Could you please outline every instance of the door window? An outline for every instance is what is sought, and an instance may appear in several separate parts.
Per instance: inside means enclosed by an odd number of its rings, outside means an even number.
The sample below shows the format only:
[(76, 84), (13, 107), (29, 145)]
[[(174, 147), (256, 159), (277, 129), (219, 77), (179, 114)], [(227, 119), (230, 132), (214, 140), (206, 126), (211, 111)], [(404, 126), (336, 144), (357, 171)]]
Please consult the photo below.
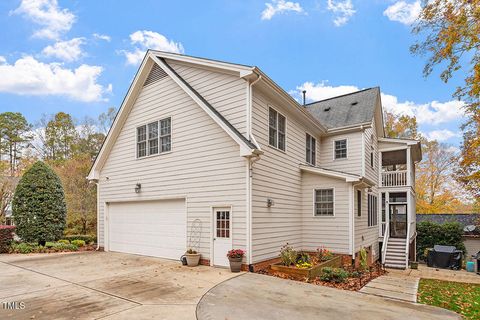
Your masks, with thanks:
[(230, 212), (225, 210), (223, 211), (217, 211), (216, 214), (216, 237), (219, 238), (230, 238)]

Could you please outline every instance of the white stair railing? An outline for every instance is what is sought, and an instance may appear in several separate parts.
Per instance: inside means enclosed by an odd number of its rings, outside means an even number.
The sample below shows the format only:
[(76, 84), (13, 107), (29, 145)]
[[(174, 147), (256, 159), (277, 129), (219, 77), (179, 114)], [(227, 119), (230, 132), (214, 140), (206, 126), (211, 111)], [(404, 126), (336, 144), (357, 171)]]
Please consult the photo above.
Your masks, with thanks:
[(389, 223), (386, 223), (385, 231), (384, 234), (383, 238), (382, 255), (382, 262), (385, 266), (386, 258), (387, 249), (389, 237)]
[(405, 260), (405, 268), (408, 269), (409, 255), (410, 237), (410, 227), (411, 223), (408, 223), (407, 226), (406, 240), (405, 247), (405, 251), (406, 255)]

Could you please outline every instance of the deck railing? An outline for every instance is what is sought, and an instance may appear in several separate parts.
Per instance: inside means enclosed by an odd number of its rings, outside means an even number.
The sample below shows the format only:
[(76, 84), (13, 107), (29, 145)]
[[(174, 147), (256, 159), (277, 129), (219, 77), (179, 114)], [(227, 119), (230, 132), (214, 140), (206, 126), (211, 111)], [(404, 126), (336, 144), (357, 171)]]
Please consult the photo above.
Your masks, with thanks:
[(396, 171), (390, 171), (382, 172), (381, 177), (381, 187), (386, 187), (407, 186), (407, 170), (400, 170)]

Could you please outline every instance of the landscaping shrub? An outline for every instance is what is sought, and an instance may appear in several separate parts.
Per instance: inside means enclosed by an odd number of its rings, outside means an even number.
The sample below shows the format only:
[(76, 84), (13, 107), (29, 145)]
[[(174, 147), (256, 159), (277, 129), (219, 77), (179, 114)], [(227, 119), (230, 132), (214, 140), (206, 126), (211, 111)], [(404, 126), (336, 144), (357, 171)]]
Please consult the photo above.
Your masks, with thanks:
[(15, 228), (14, 226), (6, 226), (0, 225), (0, 253), (7, 253), (9, 250), (11, 242), (12, 244)]
[(17, 229), (16, 232), (21, 239), (27, 242), (54, 241), (61, 238), (65, 227), (66, 213), (66, 206), (63, 188), (60, 179), (50, 167), (39, 160), (26, 172), (20, 180), (16, 188), (12, 204), (13, 215)]
[(73, 245), (78, 246), (76, 247), (81, 247), (85, 246), (85, 241), (81, 240), (74, 240), (70, 243)]
[(19, 253), (24, 254), (41, 252), (43, 248), (44, 247), (42, 247), (35, 243), (25, 243), (21, 242), (23, 243), (12, 243), (10, 250), (11, 253)]
[(64, 243), (56, 242), (52, 248), (55, 252), (76, 251), (78, 250), (78, 246), (77, 246), (73, 244), (68, 244)]
[(322, 268), (320, 278), (322, 281), (339, 283), (344, 282), (346, 281), (349, 275), (347, 271), (343, 269), (339, 268), (338, 268), (324, 267), (326, 268)]
[(426, 260), (426, 254), (425, 256), (426, 249), (435, 247), (433, 245), (446, 245), (455, 246), (458, 250), (462, 250), (465, 254), (465, 248), (462, 237), (463, 233), (463, 230), (460, 224), (456, 222), (450, 222), (442, 224), (439, 224), (428, 221), (424, 221), (417, 224), (417, 257), (422, 260)]
[(70, 241), (66, 239), (62, 239), (57, 242), (59, 243), (70, 244)]
[(319, 248), (317, 248), (316, 253), (316, 255), (319, 261), (327, 261), (333, 258), (334, 257), (333, 253), (329, 250), (323, 247)]
[(67, 235), (62, 238), (68, 240), (71, 242), (74, 240), (82, 240), (87, 244), (96, 243), (97, 239), (96, 240), (96, 236), (92, 235)]
[(295, 264), (297, 256), (297, 252), (292, 248), (294, 247), (289, 246), (288, 243), (282, 247), (280, 251), (280, 257), (283, 265), (288, 266)]

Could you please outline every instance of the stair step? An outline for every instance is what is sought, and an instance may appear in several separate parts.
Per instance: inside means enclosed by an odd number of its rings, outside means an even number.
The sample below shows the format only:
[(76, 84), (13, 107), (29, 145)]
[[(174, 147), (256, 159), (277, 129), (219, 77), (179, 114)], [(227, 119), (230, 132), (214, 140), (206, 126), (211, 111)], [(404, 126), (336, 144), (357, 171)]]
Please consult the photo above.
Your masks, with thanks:
[(385, 266), (389, 268), (398, 269), (402, 269), (404, 270), (406, 268), (404, 264), (400, 265), (401, 264), (393, 264), (385, 263)]
[(393, 257), (400, 257), (404, 258), (406, 257), (406, 253), (404, 252), (400, 253), (394, 252), (388, 252), (388, 250), (386, 256), (388, 257), (392, 256)]
[(386, 263), (390, 262), (397, 263), (405, 263), (406, 261), (407, 260), (403, 257), (386, 257), (385, 261)]
[(405, 248), (391, 248), (387, 247), (387, 252), (405, 252)]

